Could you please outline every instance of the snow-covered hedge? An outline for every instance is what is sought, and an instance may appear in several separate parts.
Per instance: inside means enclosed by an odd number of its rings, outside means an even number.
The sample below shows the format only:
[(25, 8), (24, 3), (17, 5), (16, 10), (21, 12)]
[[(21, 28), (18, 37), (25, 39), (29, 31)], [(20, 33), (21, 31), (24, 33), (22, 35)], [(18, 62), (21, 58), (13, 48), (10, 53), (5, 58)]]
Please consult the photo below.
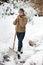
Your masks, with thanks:
[(0, 16), (11, 15), (18, 15), (18, 11), (21, 7), (22, 8), (25, 10), (25, 13), (28, 17), (30, 21), (33, 17), (33, 16), (38, 15), (38, 10), (37, 9), (35, 10), (31, 4), (33, 3), (28, 4), (30, 3), (25, 3), (21, 1), (17, 2), (14, 2), (14, 4), (10, 3), (3, 3), (0, 7)]

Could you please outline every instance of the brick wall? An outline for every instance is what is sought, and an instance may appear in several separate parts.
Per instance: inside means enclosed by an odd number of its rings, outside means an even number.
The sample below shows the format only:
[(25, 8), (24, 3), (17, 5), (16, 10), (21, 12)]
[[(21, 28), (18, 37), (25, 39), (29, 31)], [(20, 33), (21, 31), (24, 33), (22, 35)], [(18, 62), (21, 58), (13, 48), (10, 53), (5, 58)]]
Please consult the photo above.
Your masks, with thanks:
[(30, 1), (36, 4), (43, 4), (43, 0), (32, 0)]
[(32, 2), (36, 5), (34, 6), (40, 10), (39, 14), (40, 16), (43, 15), (43, 0), (31, 0), (31, 2)]
[(43, 6), (42, 4), (39, 8), (40, 12), (39, 11), (39, 15), (43, 15)]

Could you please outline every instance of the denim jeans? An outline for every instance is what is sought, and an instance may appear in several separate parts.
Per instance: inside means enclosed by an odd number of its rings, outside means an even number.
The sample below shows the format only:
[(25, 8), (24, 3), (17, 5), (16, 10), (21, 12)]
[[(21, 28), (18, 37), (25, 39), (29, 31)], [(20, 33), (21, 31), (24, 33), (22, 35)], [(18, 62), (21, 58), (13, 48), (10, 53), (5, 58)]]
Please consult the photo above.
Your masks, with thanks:
[(19, 32), (21, 33), (17, 32), (18, 44), (18, 51), (20, 52), (23, 46), (23, 43), (22, 42), (24, 38), (25, 34), (25, 32)]

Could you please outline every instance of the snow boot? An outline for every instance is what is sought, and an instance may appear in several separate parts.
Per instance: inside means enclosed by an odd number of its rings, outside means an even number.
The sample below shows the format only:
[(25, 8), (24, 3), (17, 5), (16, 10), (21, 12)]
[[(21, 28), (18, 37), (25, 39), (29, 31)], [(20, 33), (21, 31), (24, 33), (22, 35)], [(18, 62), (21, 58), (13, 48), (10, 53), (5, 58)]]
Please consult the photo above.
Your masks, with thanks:
[(21, 58), (19, 54), (18, 55), (18, 59), (20, 59)]
[(23, 52), (19, 52), (22, 54), (23, 54)]
[(18, 57), (19, 60), (21, 58), (20, 53), (19, 51), (17, 55)]
[(23, 47), (20, 52), (22, 55), (23, 53)]

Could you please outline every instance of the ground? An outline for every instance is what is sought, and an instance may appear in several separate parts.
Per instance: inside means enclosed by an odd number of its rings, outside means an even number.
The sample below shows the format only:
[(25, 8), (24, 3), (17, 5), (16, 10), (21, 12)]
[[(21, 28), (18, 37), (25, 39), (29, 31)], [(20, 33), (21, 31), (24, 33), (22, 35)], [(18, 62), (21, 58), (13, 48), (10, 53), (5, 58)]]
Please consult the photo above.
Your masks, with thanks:
[[(19, 5), (20, 1), (19, 3), (16, 3), (15, 7), (14, 5), (14, 9), (13, 9), (13, 5), (10, 3), (11, 4), (5, 3), (1, 5), (0, 6), (0, 64), (9, 65), (9, 64), (12, 65), (12, 64), (15, 65), (28, 65), (26, 64), (31, 65), (36, 65), (34, 64), (39, 65), (43, 65), (43, 28), (42, 30), (43, 26), (43, 16), (41, 17), (39, 17), (36, 10), (34, 10), (32, 6), (27, 7), (29, 6), (25, 3), (21, 2), (21, 3), (23, 4), (20, 4)], [(19, 60), (17, 58), (17, 54), (12, 52), (9, 50), (9, 47), (12, 48), (14, 40), (15, 30), (15, 25), (14, 27), (13, 22), (18, 15), (18, 8), (19, 10), (20, 6), (21, 5), (22, 8), (23, 7), (24, 8), (26, 12), (25, 12), (28, 18), (28, 22), (26, 26), (26, 32), (25, 37), (23, 41), (23, 54), (21, 55), (21, 59)], [(9, 55), (10, 57), (8, 62), (6, 61), (3, 62), (3, 56), (8, 54), (9, 52), (10, 51), (10, 54)], [(17, 51), (18, 44), (18, 40), (16, 36), (15, 45), (15, 49), (13, 50)], [(29, 43), (30, 39), (32, 41), (34, 41), (32, 42), (36, 45), (30, 46)], [(25, 63), (20, 63), (19, 61), (25, 61)], [(36, 15), (38, 16), (35, 16)]]

